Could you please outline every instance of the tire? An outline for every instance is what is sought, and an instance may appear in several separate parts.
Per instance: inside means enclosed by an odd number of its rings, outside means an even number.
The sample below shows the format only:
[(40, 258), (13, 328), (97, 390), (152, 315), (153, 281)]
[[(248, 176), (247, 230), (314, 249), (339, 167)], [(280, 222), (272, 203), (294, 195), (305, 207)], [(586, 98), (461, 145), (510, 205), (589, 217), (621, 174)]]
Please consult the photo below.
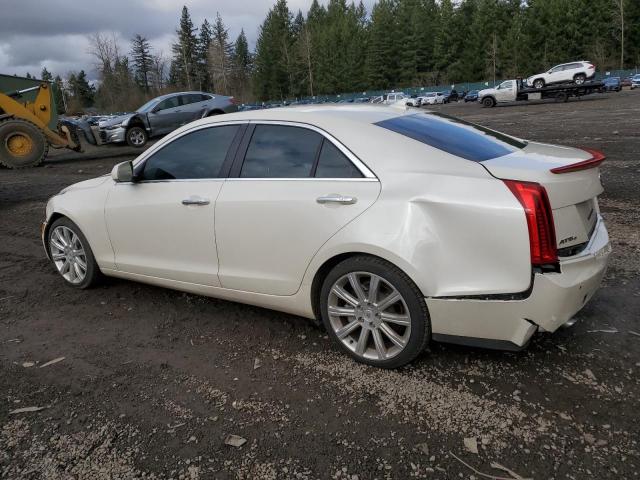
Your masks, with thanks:
[(586, 80), (586, 75), (582, 74), (578, 74), (574, 76), (574, 83), (578, 85), (582, 85)]
[[(76, 224), (66, 217), (61, 217), (53, 222), (47, 233), (47, 247), (49, 255), (56, 270), (69, 286), (80, 289), (87, 289), (97, 284), (101, 278), (102, 274), (95, 260), (93, 253), (85, 236)], [(79, 251), (84, 252), (79, 255)]]
[(494, 98), (492, 97), (486, 97), (482, 99), (482, 105), (489, 108), (494, 107), (496, 103)]
[[(320, 294), (320, 305), (323, 324), (334, 342), (345, 352), (358, 362), (382, 368), (397, 368), (414, 360), (424, 349), (431, 336), (431, 327), (428, 311), (423, 295), (407, 275), (394, 265), (380, 258), (363, 255), (349, 258), (335, 266), (324, 280)], [(369, 290), (374, 278), (378, 287), (373, 295)], [(384, 305), (396, 293), (396, 300)], [(353, 287), (355, 281), (361, 292)], [(384, 295), (380, 302), (379, 295)]]
[(539, 89), (544, 87), (545, 86), (545, 82), (544, 79), (540, 78), (538, 79), (536, 79), (533, 83), (534, 88)]
[(143, 127), (137, 126), (133, 126), (127, 129), (125, 138), (128, 145), (135, 148), (141, 148), (145, 146), (148, 140), (148, 136), (146, 131)]
[(568, 96), (566, 92), (561, 92), (563, 91), (559, 92), (558, 92), (555, 98), (556, 102), (567, 102), (568, 100)]
[(30, 122), (19, 118), (11, 118), (0, 122), (0, 164), (8, 168), (16, 169), (34, 167), (38, 165), (43, 161), (47, 154), (49, 145), (43, 132), (37, 126)]

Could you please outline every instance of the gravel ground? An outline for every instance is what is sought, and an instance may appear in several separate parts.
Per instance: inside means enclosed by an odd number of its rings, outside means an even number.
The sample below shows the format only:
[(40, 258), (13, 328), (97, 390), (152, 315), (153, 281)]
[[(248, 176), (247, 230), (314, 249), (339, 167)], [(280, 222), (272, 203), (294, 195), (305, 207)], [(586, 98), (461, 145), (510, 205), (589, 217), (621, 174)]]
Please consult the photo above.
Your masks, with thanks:
[[(483, 478), (476, 470), (493, 477), (546, 479), (637, 478), (640, 466), (638, 413), (640, 358), (640, 216), (638, 187), (640, 178), (640, 91), (625, 91), (561, 104), (545, 103), (484, 109), (474, 104), (445, 105), (436, 109), (528, 139), (603, 149), (609, 158), (601, 170), (606, 191), (600, 202), (614, 244), (613, 258), (602, 288), (580, 313), (577, 325), (550, 335), (537, 335), (528, 350), (516, 354), (434, 344), (412, 366), (396, 371), (384, 371), (355, 364), (331, 345), (324, 332), (302, 319), (272, 311), (116, 280), (86, 292), (66, 287), (44, 258), (38, 232), (46, 199), (68, 184), (107, 172), (130, 151), (113, 149), (114, 157), (85, 160), (62, 156), (40, 168), (23, 171), (0, 170), (0, 477), (10, 479), (211, 479), (332, 479)], [(230, 434), (247, 440), (241, 447), (224, 444)], [(14, 411), (35, 406), (38, 411)]]

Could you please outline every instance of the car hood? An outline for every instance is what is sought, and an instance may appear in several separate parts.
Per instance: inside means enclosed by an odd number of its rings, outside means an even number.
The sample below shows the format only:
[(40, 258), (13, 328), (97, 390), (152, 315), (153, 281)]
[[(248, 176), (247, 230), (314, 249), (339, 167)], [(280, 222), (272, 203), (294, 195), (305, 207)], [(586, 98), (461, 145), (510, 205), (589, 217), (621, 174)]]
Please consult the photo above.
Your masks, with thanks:
[(495, 92), (495, 89), (493, 88), (487, 88), (489, 89), (484, 89), (479, 91), (477, 94), (477, 96), (481, 97), (482, 96)]
[(101, 185), (107, 181), (111, 175), (107, 174), (102, 176), (82, 181), (68, 186), (59, 192), (59, 195), (72, 191), (78, 190), (89, 189), (97, 187)]
[(133, 117), (138, 113), (133, 112), (127, 114), (121, 115), (99, 122), (99, 127), (103, 128), (104, 127), (108, 127), (121, 124), (122, 123), (126, 123)]

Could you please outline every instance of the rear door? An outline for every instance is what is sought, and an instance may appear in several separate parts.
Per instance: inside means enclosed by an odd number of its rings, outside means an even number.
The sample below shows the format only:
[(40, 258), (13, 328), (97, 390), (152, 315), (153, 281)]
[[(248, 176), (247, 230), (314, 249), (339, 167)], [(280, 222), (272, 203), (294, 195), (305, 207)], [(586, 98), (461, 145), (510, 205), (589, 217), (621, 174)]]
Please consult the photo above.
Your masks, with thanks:
[(319, 130), (307, 125), (273, 122), (253, 124), (248, 130), (229, 178), (224, 184), (216, 204), (216, 238), (220, 265), (219, 278), (224, 288), (276, 295), (293, 295), (299, 289), (304, 273), (312, 258), (329, 238), (370, 206), (378, 198), (380, 183), (364, 165), (336, 140)]

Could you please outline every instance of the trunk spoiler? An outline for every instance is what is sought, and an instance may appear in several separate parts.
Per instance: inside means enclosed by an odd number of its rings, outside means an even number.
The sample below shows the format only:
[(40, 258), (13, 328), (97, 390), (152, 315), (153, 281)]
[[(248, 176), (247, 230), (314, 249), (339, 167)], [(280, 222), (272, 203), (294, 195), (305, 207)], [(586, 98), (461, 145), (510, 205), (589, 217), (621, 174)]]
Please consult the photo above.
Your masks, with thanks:
[(586, 160), (571, 164), (551, 169), (550, 171), (555, 174), (560, 174), (572, 172), (594, 168), (600, 165), (607, 157), (600, 151), (593, 149), (580, 147), (580, 148), (590, 154), (591, 154), (591, 158)]

